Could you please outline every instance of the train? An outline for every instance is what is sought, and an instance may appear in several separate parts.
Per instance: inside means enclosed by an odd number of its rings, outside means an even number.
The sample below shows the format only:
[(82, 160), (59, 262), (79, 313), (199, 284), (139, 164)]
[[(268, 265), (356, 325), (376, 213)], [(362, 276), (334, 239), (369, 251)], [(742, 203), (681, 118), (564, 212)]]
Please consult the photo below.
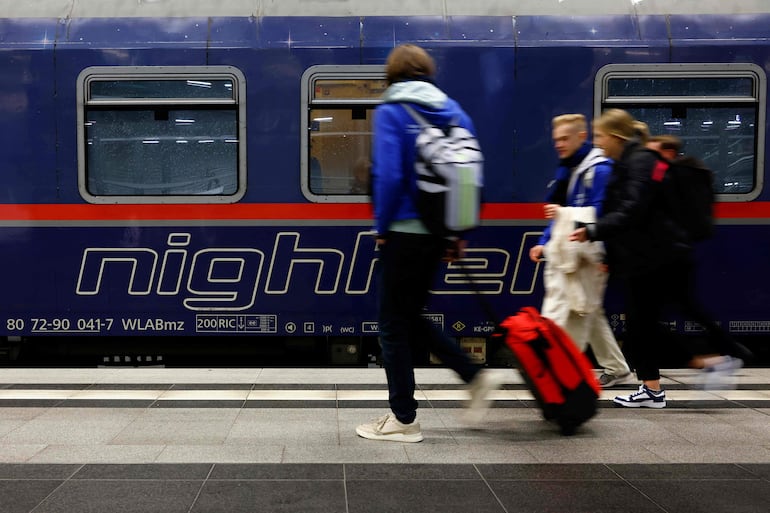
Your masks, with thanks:
[[(6, 362), (26, 362), (24, 355), (49, 355), (49, 363), (82, 354), (98, 364), (156, 364), (195, 355), (210, 363), (226, 353), (250, 362), (273, 353), (294, 364), (366, 364), (377, 352), (376, 251), (368, 186), (373, 113), (385, 88), (384, 61), (398, 43), (415, 43), (427, 49), (437, 63), (436, 83), (463, 106), (474, 121), (486, 162), (481, 226), (469, 234), (464, 264), (447, 263), (436, 281), (426, 316), (483, 361), (497, 320), (542, 300), (542, 269), (527, 256), (546, 225), (541, 206), (557, 165), (549, 127), (553, 115), (581, 112), (590, 119), (610, 107), (625, 108), (657, 134), (676, 134), (715, 171), (716, 234), (697, 248), (701, 298), (724, 328), (765, 356), (770, 345), (770, 189), (766, 189), (768, 130), (767, 75), (770, 68), (770, 8), (765, 1), (560, 0), (484, 1), (261, 0), (210, 2), (179, 0), (47, 0), (24, 2), (1, 0), (0, 5), (0, 239), (0, 353)], [(619, 341), (625, 332), (622, 293), (610, 285), (605, 308)], [(670, 329), (697, 337), (701, 326), (671, 314)]]

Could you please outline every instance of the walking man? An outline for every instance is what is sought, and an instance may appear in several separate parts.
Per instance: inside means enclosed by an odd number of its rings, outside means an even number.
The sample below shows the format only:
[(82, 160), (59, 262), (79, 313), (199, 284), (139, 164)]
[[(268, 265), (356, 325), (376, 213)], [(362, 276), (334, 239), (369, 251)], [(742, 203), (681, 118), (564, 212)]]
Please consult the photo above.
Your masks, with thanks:
[(604, 369), (599, 381), (602, 387), (611, 387), (631, 379), (630, 370), (608, 323), (603, 306), (603, 299), (608, 277), (607, 269), (603, 262), (604, 250), (601, 242), (595, 242), (578, 249), (580, 244), (568, 241), (567, 235), (571, 232), (575, 221), (590, 223), (600, 216), (605, 187), (613, 165), (600, 149), (595, 149), (588, 140), (587, 123), (583, 114), (565, 114), (553, 118), (552, 125), (554, 146), (560, 160), (555, 179), (550, 185), (544, 217), (552, 220), (539, 241), (530, 251), (530, 259), (536, 262), (546, 257), (544, 273), (545, 296), (541, 310), (542, 315), (551, 319), (567, 331), (582, 351), (590, 344), (597, 361)]
[(445, 335), (421, 314), (429, 299), (429, 289), (443, 259), (453, 259), (461, 256), (463, 242), (431, 233), (421, 220), (415, 204), (416, 191), (415, 144), (420, 127), (404, 105), (409, 106), (432, 125), (445, 126), (453, 122), (475, 134), (471, 120), (458, 104), (433, 84), (436, 64), (424, 49), (414, 45), (406, 44), (396, 47), (386, 60), (386, 76), (389, 86), (375, 112), (372, 181), (373, 198), (379, 255), (379, 323), (383, 362), (388, 384), (390, 413), (356, 427), (357, 434), (366, 439), (408, 442), (419, 442), (423, 440), (420, 424), (416, 421), (418, 402), (414, 399), (415, 386), (413, 349), (427, 345), (431, 352), (470, 385), (470, 408), (476, 411), (487, 404), (485, 400), (488, 393), (498, 386), (492, 374), (475, 365), (454, 340)]

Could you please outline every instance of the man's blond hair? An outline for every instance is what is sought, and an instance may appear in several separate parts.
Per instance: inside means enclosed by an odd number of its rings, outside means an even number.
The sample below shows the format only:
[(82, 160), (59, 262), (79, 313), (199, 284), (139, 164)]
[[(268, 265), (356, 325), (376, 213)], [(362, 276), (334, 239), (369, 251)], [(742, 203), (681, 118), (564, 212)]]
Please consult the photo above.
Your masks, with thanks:
[(554, 129), (563, 125), (570, 125), (574, 128), (576, 132), (587, 132), (587, 122), (585, 116), (581, 114), (563, 114), (552, 118), (552, 128)]

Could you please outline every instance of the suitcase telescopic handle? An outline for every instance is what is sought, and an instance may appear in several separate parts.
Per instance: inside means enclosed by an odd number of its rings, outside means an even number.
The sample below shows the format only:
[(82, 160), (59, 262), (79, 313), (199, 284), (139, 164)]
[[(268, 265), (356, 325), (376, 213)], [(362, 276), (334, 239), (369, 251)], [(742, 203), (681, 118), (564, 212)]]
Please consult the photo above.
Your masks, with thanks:
[(453, 262), (463, 273), (469, 282), (478, 301), (489, 321), (493, 322), (496, 327), (496, 332), (501, 329), (501, 321), (491, 304), (484, 296), (477, 283), (464, 265), (462, 259), (459, 259)]

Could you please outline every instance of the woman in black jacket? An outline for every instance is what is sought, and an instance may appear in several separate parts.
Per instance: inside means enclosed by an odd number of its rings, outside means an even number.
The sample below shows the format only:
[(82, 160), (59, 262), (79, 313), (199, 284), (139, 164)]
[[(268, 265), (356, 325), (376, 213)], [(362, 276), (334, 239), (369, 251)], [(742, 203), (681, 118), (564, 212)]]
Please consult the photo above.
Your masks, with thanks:
[(575, 230), (570, 236), (570, 240), (605, 240), (608, 266), (611, 272), (624, 279), (626, 286), (626, 322), (627, 342), (637, 375), (642, 382), (638, 392), (625, 396), (617, 396), (613, 401), (619, 406), (661, 408), (666, 406), (665, 391), (661, 390), (659, 369), (663, 348), (658, 326), (664, 299), (660, 296), (666, 285), (665, 278), (668, 264), (680, 254), (689, 251), (688, 247), (679, 243), (668, 226), (661, 191), (661, 181), (665, 170), (659, 167), (660, 159), (642, 144), (636, 120), (624, 110), (609, 109), (593, 122), (594, 144), (602, 149), (615, 163), (605, 193), (602, 217), (595, 223)]

